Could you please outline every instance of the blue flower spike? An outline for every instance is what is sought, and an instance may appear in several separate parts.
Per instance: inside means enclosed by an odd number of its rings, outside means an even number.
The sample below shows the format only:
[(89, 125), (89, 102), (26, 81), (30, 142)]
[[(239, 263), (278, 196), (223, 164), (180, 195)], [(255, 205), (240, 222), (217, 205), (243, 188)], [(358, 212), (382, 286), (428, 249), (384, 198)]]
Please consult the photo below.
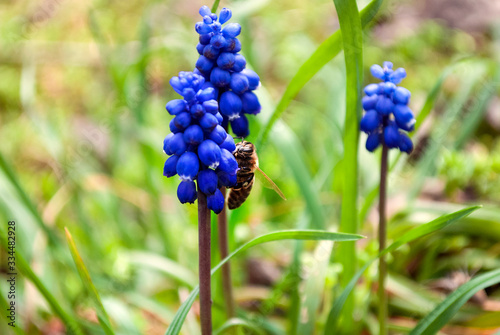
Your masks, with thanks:
[(368, 85), (364, 88), (365, 95), (362, 100), (362, 104), (363, 108), (366, 112), (362, 118), (360, 124), (360, 130), (367, 133), (366, 148), (368, 151), (373, 152), (383, 143), (389, 148), (396, 148), (403, 152), (410, 154), (413, 149), (413, 144), (407, 133), (414, 130), (414, 126), (416, 121), (413, 113), (408, 106), (411, 95), (410, 91), (403, 87), (396, 86), (406, 77), (406, 71), (402, 67), (394, 70), (392, 62), (384, 62), (382, 66), (376, 64), (371, 66), (370, 71), (372, 75), (382, 81), (377, 84), (373, 83)]
[[(224, 197), (218, 188), (234, 186), (237, 181), (236, 175), (239, 168), (236, 160), (233, 155), (235, 148), (234, 138), (226, 131), (229, 124), (234, 134), (239, 137), (249, 136), (249, 123), (246, 115), (254, 115), (260, 112), (261, 106), (257, 96), (254, 92), (260, 85), (260, 77), (253, 71), (246, 68), (246, 58), (240, 53), (242, 45), (238, 38), (241, 32), (241, 26), (237, 23), (228, 23), (233, 14), (229, 8), (223, 8), (218, 16), (207, 6), (202, 6), (199, 11), (202, 20), (195, 24), (195, 30), (199, 35), (199, 42), (196, 47), (199, 57), (192, 72), (182, 72), (170, 79), (171, 87), (182, 97), (166, 103), (166, 109), (173, 118), (170, 122), (169, 126), (172, 133), (165, 137), (162, 150), (170, 157), (165, 161), (163, 172), (164, 176), (171, 177), (178, 175), (181, 181), (176, 192), (180, 203), (194, 203), (200, 191), (206, 195), (208, 208), (218, 214), (224, 209)], [(406, 112), (402, 110), (399, 122), (408, 123)], [(397, 98), (402, 101), (406, 99), (406, 92), (400, 91)], [(401, 141), (401, 148), (409, 148), (407, 141)]]
[[(202, 20), (195, 24), (195, 30), (200, 35), (199, 42), (196, 48), (200, 56), (196, 64), (196, 69), (203, 78), (219, 90), (215, 99), (218, 103), (221, 115), (223, 119), (222, 125), (231, 125), (231, 129), (236, 136), (245, 137), (249, 135), (249, 123), (245, 115), (254, 115), (260, 113), (261, 106), (257, 96), (252, 92), (260, 86), (260, 77), (253, 71), (246, 68), (246, 59), (241, 53), (241, 43), (238, 38), (241, 32), (241, 26), (237, 23), (228, 22), (232, 16), (231, 9), (223, 8), (220, 12), (218, 22), (216, 13), (209, 13), (208, 7), (204, 6), (199, 10)], [(172, 104), (169, 108), (178, 113), (183, 112), (183, 107), (179, 102), (179, 106)], [(175, 88), (179, 93), (177, 81), (174, 80)]]
[[(228, 186), (235, 182), (238, 165), (232, 153), (235, 147), (234, 141), (221, 125), (223, 120), (219, 113), (218, 92), (210, 82), (205, 82), (205, 78), (199, 73), (193, 72), (182, 72), (170, 80), (172, 88), (184, 98), (170, 101), (166, 106), (169, 113), (174, 116), (170, 124), (172, 133), (166, 136), (163, 142), (163, 150), (169, 157), (164, 164), (163, 175), (167, 177), (178, 175), (181, 181), (177, 190), (178, 199), (182, 203), (193, 203), (197, 198), (197, 189), (209, 197), (209, 208), (216, 213), (222, 211), (224, 204), (224, 198), (218, 189), (220, 185)], [(223, 171), (216, 170), (222, 162)]]

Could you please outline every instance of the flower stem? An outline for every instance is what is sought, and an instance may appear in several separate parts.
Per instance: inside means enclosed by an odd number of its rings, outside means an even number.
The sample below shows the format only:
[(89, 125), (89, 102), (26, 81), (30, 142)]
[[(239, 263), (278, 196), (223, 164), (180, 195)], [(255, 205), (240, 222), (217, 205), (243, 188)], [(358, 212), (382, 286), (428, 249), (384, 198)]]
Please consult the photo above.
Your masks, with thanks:
[(207, 199), (205, 194), (198, 190), (198, 217), (199, 239), (199, 257), (200, 307), (200, 318), (202, 335), (208, 335), (212, 334), (211, 297), (211, 235), (210, 212), (207, 206)]
[(219, 5), (220, 0), (215, 0), (213, 5), (211, 9), (212, 14), (213, 13), (216, 13), (217, 10)]
[[(388, 161), (388, 147), (383, 143), (381, 162), (380, 182), (379, 199), (379, 251), (385, 250), (386, 245), (386, 191), (387, 183)], [(379, 320), (380, 330), (379, 335), (387, 335), (388, 298), (385, 289), (385, 283), (387, 272), (387, 268), (385, 256), (381, 256), (379, 260), (379, 277), (378, 286), (379, 308)]]
[[(230, 265), (229, 261), (222, 266), (222, 279), (223, 293), (226, 309), (228, 319), (235, 317), (235, 307), (233, 295), (231, 276)], [(218, 223), (218, 230), (219, 248), (221, 260), (227, 257), (229, 253), (228, 232), (227, 212), (227, 208), (225, 205), (222, 211), (217, 217)], [(226, 189), (225, 187), (220, 189), (225, 199), (226, 197)]]

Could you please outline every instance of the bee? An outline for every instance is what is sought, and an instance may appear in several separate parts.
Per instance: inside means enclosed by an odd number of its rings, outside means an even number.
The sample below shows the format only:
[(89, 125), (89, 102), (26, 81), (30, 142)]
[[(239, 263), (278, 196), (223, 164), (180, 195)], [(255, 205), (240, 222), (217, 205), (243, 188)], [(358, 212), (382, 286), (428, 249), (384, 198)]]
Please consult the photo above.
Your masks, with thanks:
[(278, 187), (258, 166), (258, 157), (254, 145), (250, 142), (244, 140), (236, 144), (236, 148), (233, 154), (238, 164), (239, 168), (237, 175), (237, 184), (233, 187), (232, 187), (228, 197), (228, 209), (234, 209), (240, 207), (248, 197), (253, 186), (255, 178), (255, 172), (258, 172), (265, 182), (280, 195), (281, 198), (286, 199), (282, 192)]

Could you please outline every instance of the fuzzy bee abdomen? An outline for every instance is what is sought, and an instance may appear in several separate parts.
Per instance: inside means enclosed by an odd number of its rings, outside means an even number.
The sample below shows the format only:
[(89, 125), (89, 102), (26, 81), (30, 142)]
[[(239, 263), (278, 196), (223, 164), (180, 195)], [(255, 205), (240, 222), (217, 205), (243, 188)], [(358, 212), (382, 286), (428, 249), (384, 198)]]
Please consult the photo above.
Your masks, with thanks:
[(228, 198), (228, 208), (232, 210), (241, 206), (245, 201), (248, 197), (250, 193), (253, 186), (255, 178), (253, 172), (243, 177), (238, 175), (238, 184), (230, 190)]

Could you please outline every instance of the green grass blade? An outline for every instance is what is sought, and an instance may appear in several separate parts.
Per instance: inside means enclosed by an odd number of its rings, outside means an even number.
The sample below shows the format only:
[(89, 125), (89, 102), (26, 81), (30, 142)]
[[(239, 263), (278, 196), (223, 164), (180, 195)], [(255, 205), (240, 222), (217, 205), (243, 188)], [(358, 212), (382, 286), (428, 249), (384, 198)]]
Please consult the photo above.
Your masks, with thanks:
[(198, 280), (197, 276), (191, 271), (185, 267), (170, 259), (150, 252), (137, 251), (126, 252), (125, 256), (128, 261), (136, 267), (142, 267), (156, 270), (168, 275), (187, 287), (192, 288), (195, 286)]
[(22, 201), (26, 208), (30, 211), (34, 218), (37, 223), (47, 236), (50, 242), (56, 245), (58, 240), (54, 233), (44, 222), (33, 203), (22, 187), (15, 173), (9, 165), (4, 158), (2, 154), (0, 154), (0, 168), (3, 172), (9, 181), (14, 187), (18, 193)]
[(452, 126), (455, 124), (468, 100), (469, 100), (477, 83), (482, 79), (484, 71), (482, 64), (477, 64), (476, 67), (471, 67), (471, 74), (465, 78), (460, 88), (455, 95), (438, 124), (435, 123), (435, 127), (431, 133), (430, 143), (423, 156), (418, 163), (416, 167), (417, 172), (413, 186), (408, 193), (409, 199), (415, 199), (419, 193), (424, 183), (424, 179), (434, 173), (436, 169), (436, 162), (439, 155), (440, 151), (444, 146), (448, 138), (446, 135), (452, 130)]
[(313, 334), (316, 326), (318, 311), (324, 296), (325, 284), (328, 273), (328, 266), (330, 262), (330, 257), (333, 247), (333, 243), (329, 241), (321, 241), (316, 248), (313, 255), (314, 263), (307, 265), (306, 264), (302, 265), (303, 272), (305, 273), (305, 278), (300, 286), (303, 287), (299, 300), (300, 312), (299, 310), (300, 315), (297, 320), (291, 320), (297, 323), (295, 334)]
[[(343, 49), (341, 31), (336, 31), (319, 46), (314, 52), (301, 66), (286, 88), (284, 93), (270, 118), (267, 123), (262, 129), (256, 142), (257, 147), (261, 147), (261, 145), (267, 138), (271, 129), (293, 99), (305, 85), (308, 82), (313, 78), (315, 74), (337, 55)], [(383, 0), (372, 0), (360, 13), (361, 24), (364, 28), (373, 19), (382, 4)]]
[(376, 256), (366, 263), (353, 277), (334, 304), (329, 314), (325, 328), (325, 335), (328, 335), (335, 331), (337, 326), (337, 322), (345, 302), (354, 288), (357, 282), (365, 270), (375, 261), (381, 256), (393, 251), (405, 244), (441, 229), (469, 215), (481, 207), (482, 206), (472, 206), (453, 213), (442, 216), (434, 220), (409, 231)]
[(66, 227), (65, 229), (66, 237), (74, 261), (81, 279), (83, 283), (91, 297), (95, 307), (99, 322), (102, 328), (106, 334), (110, 335), (114, 334), (107, 314), (102, 303), (99, 295), (94, 285), (93, 284), (88, 271), (78, 251), (75, 243), (70, 233)]
[[(356, 1), (348, 0), (334, 0), (339, 20), (342, 37), (346, 70), (346, 111), (343, 141), (344, 146), (343, 169), (344, 173), (342, 187), (342, 199), (340, 231), (346, 233), (356, 233), (358, 229), (357, 205), (358, 187), (358, 159), (359, 125), (361, 114), (361, 90), (363, 73), (362, 54), (363, 43), (362, 28)], [(342, 287), (346, 287), (356, 270), (356, 247), (354, 242), (340, 245), (338, 249), (338, 260), (342, 265), (343, 270), (340, 281)], [(346, 321), (351, 320), (354, 307), (354, 299), (348, 299), (344, 311)], [(355, 324), (351, 322), (345, 322), (346, 332), (351, 333)]]
[(213, 13), (216, 13), (217, 10), (220, 2), (220, 0), (215, 0), (213, 5), (211, 9), (212, 14)]
[(317, 229), (325, 229), (325, 215), (319, 197), (319, 189), (315, 187), (308, 168), (305, 163), (307, 155), (304, 152), (302, 145), (293, 131), (283, 122), (279, 122), (279, 131), (272, 131), (272, 140), (275, 146), (281, 150), (288, 166), (292, 172), (306, 204), (308, 213), (310, 215), (312, 223), (312, 228)]
[(500, 268), (492, 271), (482, 274), (472, 279), (468, 282), (464, 284), (451, 294), (430, 313), (423, 319), (416, 326), (410, 333), (412, 335), (435, 334), (451, 319), (460, 308), (464, 304), (477, 292), (490, 286), (500, 283)]
[(500, 80), (500, 68), (496, 68), (495, 75), (490, 82), (486, 83), (473, 99), (473, 105), (465, 117), (462, 123), (463, 127), (462, 127), (454, 144), (454, 149), (459, 149), (463, 148), (469, 138), (474, 135), (487, 110), (488, 104), (495, 95), (498, 89)]
[[(435, 104), (436, 100), (439, 95), (443, 83), (448, 76), (460, 65), (464, 62), (468, 61), (470, 59), (463, 59), (456, 63), (451, 64), (442, 71), (438, 79), (427, 96), (426, 100), (422, 108), (416, 118), (416, 130), (420, 126), (430, 113)], [(412, 136), (415, 132), (411, 134)]]
[[(45, 299), (55, 315), (57, 315), (66, 327), (67, 334), (84, 335), (76, 320), (68, 314), (58, 301), (40, 279), (32, 270), (19, 248), (16, 248), (16, 267), (23, 275), (27, 279), (32, 282), (37, 289)], [(1, 242), (6, 251), (8, 251), (6, 243), (7, 240), (5, 231), (2, 228), (1, 235)]]
[[(238, 255), (251, 247), (268, 242), (283, 240), (328, 240), (336, 242), (347, 241), (354, 241), (363, 237), (361, 235), (337, 233), (315, 230), (289, 230), (274, 232), (260, 236), (248, 242), (237, 249), (213, 268), (211, 272), (212, 275), (216, 273), (220, 268), (232, 258)], [(196, 286), (178, 310), (172, 322), (165, 333), (167, 335), (176, 335), (180, 333), (182, 325), (187, 315), (199, 292), (199, 286)]]
[[(9, 319), (8, 318), (8, 314), (2, 312), (1, 317), (3, 323), (3, 327), (6, 329), (11, 328), (15, 334), (20, 335), (26, 335), (26, 334), (21, 327), (21, 326), (18, 320), (16, 320), (14, 328), (7, 324), (13, 321)], [(0, 308), (4, 311), (8, 311), (10, 307), (10, 303), (5, 299), (4, 295), (0, 295)], [(0, 331), (2, 331), (2, 327), (0, 327)]]

